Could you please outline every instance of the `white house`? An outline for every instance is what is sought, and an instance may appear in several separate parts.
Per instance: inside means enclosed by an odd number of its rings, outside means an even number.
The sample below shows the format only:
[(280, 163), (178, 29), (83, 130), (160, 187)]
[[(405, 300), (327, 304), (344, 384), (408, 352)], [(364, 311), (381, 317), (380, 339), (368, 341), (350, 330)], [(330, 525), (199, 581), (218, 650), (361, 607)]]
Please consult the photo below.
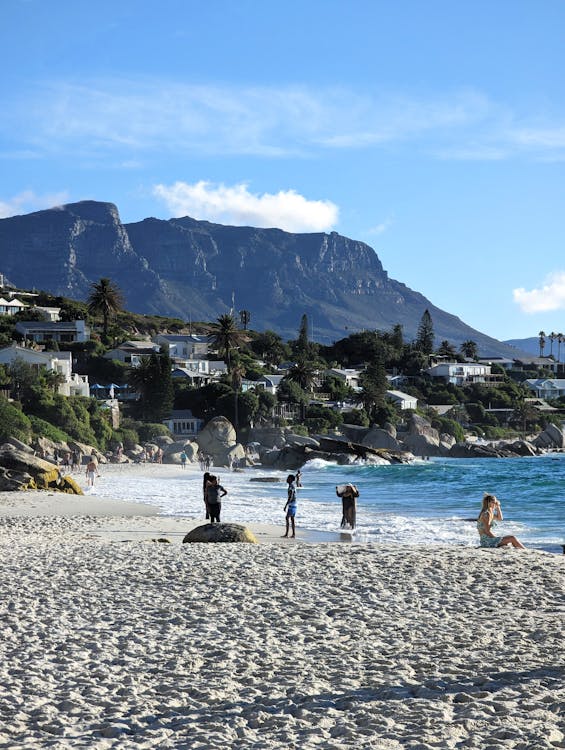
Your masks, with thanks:
[(158, 334), (151, 340), (160, 347), (164, 346), (167, 350), (170, 357), (175, 360), (208, 359), (209, 343), (209, 337), (204, 335), (184, 334)]
[(27, 307), (24, 303), (15, 298), (7, 299), (0, 297), (0, 314), (7, 315), (14, 315), (20, 312)]
[(13, 344), (13, 345), (0, 350), (0, 363), (10, 365), (19, 360), (37, 368), (44, 368), (48, 371), (59, 373), (64, 379), (58, 388), (59, 394), (66, 396), (82, 396), (89, 397), (90, 393), (88, 376), (72, 373), (72, 357), (71, 352), (43, 352), (30, 349)]
[(416, 410), (418, 401), (417, 398), (409, 394), (395, 390), (386, 390), (386, 397), (402, 410), (411, 409)]
[(501, 383), (504, 376), (491, 374), (491, 366), (483, 363), (472, 363), (468, 362), (462, 363), (446, 362), (434, 365), (424, 371), (432, 378), (441, 379), (445, 382), (453, 384), (457, 386), (465, 386), (477, 383), (484, 385), (495, 385)]
[(269, 374), (261, 376), (258, 380), (254, 382), (254, 387), (261, 388), (270, 393), (276, 396), (278, 389), (281, 382), (285, 375), (277, 375)]
[(557, 379), (541, 378), (539, 379), (528, 379), (524, 381), (524, 384), (534, 393), (536, 397), (544, 399), (555, 399), (565, 395), (565, 379)]
[(324, 374), (327, 377), (335, 377), (344, 382), (348, 386), (357, 391), (360, 387), (359, 383), (361, 371), (350, 368), (332, 368), (325, 371)]
[(56, 342), (60, 343), (81, 342), (87, 342), (90, 338), (90, 328), (86, 324), (84, 320), (77, 320), (65, 322), (27, 321), (21, 321), (17, 322), (15, 328), (24, 338), (24, 340), (40, 343)]
[(105, 359), (116, 360), (136, 368), (141, 362), (143, 357), (147, 357), (156, 352), (159, 352), (159, 346), (150, 341), (126, 341), (119, 346), (107, 352), (103, 355)]
[(60, 322), (60, 312), (61, 308), (53, 307), (41, 306), (33, 305), (30, 309), (35, 312), (41, 313), (47, 321), (54, 322)]
[(173, 410), (170, 417), (162, 421), (168, 428), (174, 436), (190, 438), (195, 436), (201, 431), (204, 421), (193, 416), (191, 410)]

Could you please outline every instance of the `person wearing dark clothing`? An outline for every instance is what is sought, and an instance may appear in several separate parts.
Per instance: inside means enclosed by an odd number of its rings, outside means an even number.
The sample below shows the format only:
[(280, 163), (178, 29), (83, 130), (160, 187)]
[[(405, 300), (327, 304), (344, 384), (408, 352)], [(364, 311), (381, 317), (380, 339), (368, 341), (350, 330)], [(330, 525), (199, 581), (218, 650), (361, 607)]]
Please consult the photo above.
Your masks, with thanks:
[(227, 494), (227, 492), (223, 486), (218, 483), (217, 477), (212, 475), (208, 480), (206, 493), (209, 513), (210, 517), (210, 523), (216, 522), (220, 523), (221, 504), (221, 498)]

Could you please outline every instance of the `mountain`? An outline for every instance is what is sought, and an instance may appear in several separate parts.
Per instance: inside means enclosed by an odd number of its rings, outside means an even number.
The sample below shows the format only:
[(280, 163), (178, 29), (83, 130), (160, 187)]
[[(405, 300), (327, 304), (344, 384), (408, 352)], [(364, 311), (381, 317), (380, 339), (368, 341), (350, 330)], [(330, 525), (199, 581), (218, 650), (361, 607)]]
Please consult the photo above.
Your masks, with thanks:
[(0, 220), (0, 271), (20, 288), (38, 288), (55, 294), (85, 300), (93, 282), (109, 276), (123, 290), (127, 309), (134, 312), (181, 317), (186, 320), (212, 320), (233, 308), (251, 312), (251, 325), (255, 330), (274, 329), (287, 339), (296, 337), (302, 315), (307, 313), (314, 340), (327, 343), (363, 329), (388, 330), (398, 323), (402, 324), (406, 340), (414, 339), (425, 308), (431, 313), (437, 341), (446, 339), (456, 346), (471, 338), (483, 356), (517, 356), (517, 350), (469, 327), (458, 318), (434, 306), (426, 297), (389, 277), (371, 246), (335, 233), (293, 234), (277, 229), (225, 226), (185, 217), (167, 220), (148, 218), (140, 222), (123, 225), (115, 204), (84, 201), (34, 213)]

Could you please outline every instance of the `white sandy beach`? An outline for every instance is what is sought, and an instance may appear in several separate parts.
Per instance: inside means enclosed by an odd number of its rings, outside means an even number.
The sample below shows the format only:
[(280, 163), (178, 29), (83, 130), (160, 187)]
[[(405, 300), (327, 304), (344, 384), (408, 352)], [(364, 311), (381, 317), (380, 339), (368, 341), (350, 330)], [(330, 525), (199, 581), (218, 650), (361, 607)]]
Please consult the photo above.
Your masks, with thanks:
[[(534, 551), (290, 542), (278, 544), (280, 528), (254, 527), (261, 544), (180, 544), (185, 532), (203, 521), (156, 516), (153, 508), (88, 497), (66, 497), (40, 493), (0, 493), (0, 748), (354, 748), (565, 748), (562, 708), (565, 695), (563, 635), (563, 556)], [(172, 544), (151, 542), (157, 537), (167, 537)]]

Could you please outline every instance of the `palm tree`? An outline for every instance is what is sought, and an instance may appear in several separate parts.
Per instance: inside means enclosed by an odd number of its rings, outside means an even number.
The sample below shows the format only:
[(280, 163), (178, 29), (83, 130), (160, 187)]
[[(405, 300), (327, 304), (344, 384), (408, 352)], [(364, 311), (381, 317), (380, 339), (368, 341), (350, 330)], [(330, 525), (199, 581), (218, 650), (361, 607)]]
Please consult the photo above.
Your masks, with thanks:
[(472, 340), (465, 340), (461, 345), (460, 350), (465, 357), (469, 359), (476, 359), (478, 355), (478, 348), (476, 342)]
[(550, 355), (548, 356), (553, 356), (553, 343), (556, 338), (557, 338), (557, 334), (555, 332), (551, 332), (549, 335), (550, 343)]
[(565, 338), (562, 333), (558, 333), (557, 336), (557, 361), (561, 363), (561, 345), (565, 340)]
[(295, 382), (305, 391), (311, 392), (315, 376), (314, 370), (311, 364), (304, 360), (300, 360), (295, 363), (286, 376), (288, 380)]
[(228, 371), (231, 374), (231, 352), (247, 341), (247, 337), (246, 333), (238, 328), (233, 315), (229, 314), (223, 314), (217, 318), (216, 322), (209, 324), (209, 329), (211, 341), (215, 347), (224, 352)]
[(543, 330), (539, 332), (539, 347), (540, 357), (543, 357), (546, 341), (546, 335), (544, 331)]
[(89, 313), (96, 315), (102, 315), (103, 321), (103, 335), (107, 339), (109, 319), (111, 315), (114, 315), (122, 309), (124, 301), (122, 293), (116, 285), (108, 278), (102, 278), (91, 285), (91, 292), (87, 301)]

